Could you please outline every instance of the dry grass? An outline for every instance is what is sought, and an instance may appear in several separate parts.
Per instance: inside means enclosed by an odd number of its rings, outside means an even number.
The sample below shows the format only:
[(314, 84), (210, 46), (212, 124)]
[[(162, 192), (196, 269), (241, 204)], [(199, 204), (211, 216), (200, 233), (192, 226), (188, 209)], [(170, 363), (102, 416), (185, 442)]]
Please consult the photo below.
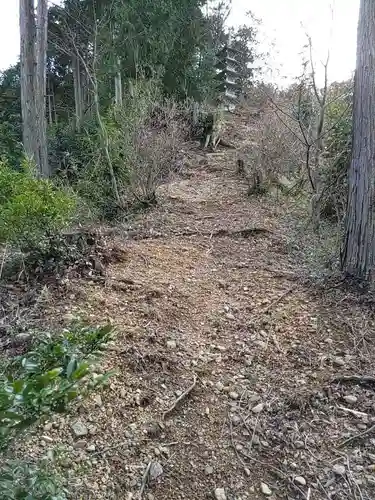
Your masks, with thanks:
[[(117, 327), (117, 338), (103, 368), (116, 367), (119, 372), (98, 400), (82, 402), (72, 415), (57, 420), (51, 430), (42, 430), (53, 442), (43, 440), (39, 434), (31, 437), (26, 446), (38, 455), (57, 445), (64, 446), (64, 458), (76, 498), (184, 500), (213, 498), (215, 488), (225, 488), (228, 500), (254, 500), (263, 498), (261, 482), (268, 484), (274, 499), (323, 500), (371, 499), (375, 497), (375, 458), (372, 431), (341, 446), (345, 440), (371, 428), (375, 420), (373, 386), (334, 381), (341, 375), (373, 375), (374, 343), (373, 301), (370, 295), (360, 296), (336, 283), (316, 282), (309, 274), (303, 252), (290, 252), (294, 220), (285, 218), (289, 202), (275, 208), (274, 199), (246, 197), (246, 183), (239, 183), (232, 152), (201, 157), (192, 153), (192, 168), (184, 172), (184, 177), (159, 190), (160, 203), (154, 211), (140, 215), (116, 242), (126, 254), (126, 260), (109, 265), (104, 283), (72, 280), (66, 283), (65, 294), (42, 306), (46, 314), (53, 309), (57, 321), (66, 322), (65, 314), (84, 317), (92, 322), (112, 321)], [(78, 415), (90, 429), (86, 445), (95, 445), (95, 452), (77, 448), (69, 424)], [(258, 226), (270, 231), (253, 237), (209, 236), (221, 229), (237, 230)], [(196, 375), (196, 385), (171, 415), (165, 413), (190, 386)], [(152, 476), (157, 461), (164, 468), (160, 476)], [(334, 472), (335, 464), (346, 467), (342, 477)], [(232, 130), (245, 135), (247, 131), (237, 124)], [(350, 395), (358, 399), (350, 405), (344, 398)], [(342, 407), (362, 412), (360, 417)], [(182, 236), (190, 229), (195, 235)]]

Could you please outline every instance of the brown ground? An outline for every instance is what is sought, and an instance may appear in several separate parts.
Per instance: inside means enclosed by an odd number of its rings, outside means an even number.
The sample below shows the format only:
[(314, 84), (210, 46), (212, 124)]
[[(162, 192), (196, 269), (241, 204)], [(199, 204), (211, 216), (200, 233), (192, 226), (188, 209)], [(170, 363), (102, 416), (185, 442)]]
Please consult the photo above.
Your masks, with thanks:
[[(103, 369), (114, 366), (119, 372), (100, 396), (82, 404), (74, 414), (45, 427), (42, 438), (31, 439), (39, 451), (61, 444), (61, 461), (66, 467), (76, 491), (74, 498), (111, 499), (200, 500), (212, 498), (234, 500), (274, 499), (375, 499), (375, 431), (369, 430), (375, 421), (374, 385), (371, 380), (364, 384), (333, 381), (338, 375), (373, 374), (374, 337), (372, 307), (367, 295), (363, 297), (308, 277), (302, 243), (294, 239), (291, 218), (284, 215), (292, 208), (285, 200), (248, 198), (245, 185), (235, 173), (233, 154), (229, 151), (214, 156), (190, 151), (190, 163), (176, 180), (160, 190), (158, 208), (137, 218), (129, 234), (140, 234), (139, 239), (118, 237), (115, 243), (125, 250), (125, 260), (108, 266), (105, 284), (83, 281), (68, 282), (66, 295), (48, 304), (65, 325), (74, 315), (101, 324), (109, 319), (116, 327), (116, 339)], [(70, 426), (78, 417), (89, 431), (79, 450)], [(196, 385), (172, 413), (162, 415), (196, 379)], [(343, 445), (344, 440), (365, 431), (369, 432)], [(224, 497), (217, 488), (225, 489)]]

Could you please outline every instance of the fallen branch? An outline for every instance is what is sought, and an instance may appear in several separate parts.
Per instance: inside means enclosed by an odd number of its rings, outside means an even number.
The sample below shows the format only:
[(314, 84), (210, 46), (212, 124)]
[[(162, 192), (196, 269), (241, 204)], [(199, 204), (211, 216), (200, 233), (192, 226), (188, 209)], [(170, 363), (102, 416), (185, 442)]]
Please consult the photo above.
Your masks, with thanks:
[(360, 438), (369, 433), (375, 430), (375, 425), (372, 425), (372, 426), (364, 431), (349, 438), (339, 444), (339, 447), (341, 447), (347, 444), (356, 439)]
[(348, 383), (352, 382), (361, 385), (375, 385), (375, 377), (366, 375), (361, 376), (359, 375), (349, 375), (345, 376), (339, 376), (335, 377), (332, 381), (332, 383), (338, 383), (342, 382), (344, 383)]
[(188, 387), (175, 401), (171, 407), (164, 412), (162, 416), (162, 420), (164, 420), (166, 416), (173, 412), (180, 403), (183, 400), (189, 395), (196, 385), (197, 381), (197, 377), (198, 376), (194, 375), (194, 380), (191, 386)]
[(284, 299), (286, 296), (297, 288), (297, 286), (292, 286), (276, 299), (272, 302), (264, 309), (261, 312), (262, 315), (265, 314), (271, 309)]
[(148, 478), (152, 462), (150, 461), (147, 466), (144, 474), (142, 478), (141, 488), (140, 489), (139, 496), (139, 500), (142, 500), (143, 496), (148, 480)]
[(364, 417), (368, 417), (368, 414), (360, 411), (355, 410), (341, 406), (337, 406), (337, 408), (347, 413), (349, 413), (357, 417), (361, 417), (360, 418)]

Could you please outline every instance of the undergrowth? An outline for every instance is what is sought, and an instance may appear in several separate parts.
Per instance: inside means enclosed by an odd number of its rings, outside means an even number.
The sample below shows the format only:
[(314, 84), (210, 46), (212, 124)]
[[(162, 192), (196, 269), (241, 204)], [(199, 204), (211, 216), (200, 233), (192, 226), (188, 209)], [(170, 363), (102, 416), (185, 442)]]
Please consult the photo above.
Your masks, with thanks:
[(55, 413), (66, 412), (74, 401), (83, 398), (91, 391), (105, 384), (112, 372), (97, 375), (95, 368), (100, 355), (111, 338), (112, 326), (90, 327), (77, 325), (57, 335), (42, 334), (33, 342), (29, 351), (24, 355), (3, 361), (0, 374), (0, 445), (2, 452), (2, 465), (0, 469), (0, 498), (6, 500), (20, 499), (53, 500), (65, 498), (64, 481), (61, 476), (49, 473), (48, 461), (53, 461), (53, 457), (47, 457), (38, 463), (34, 463), (27, 460), (17, 461), (8, 456), (9, 447), (16, 447), (22, 434), (29, 432), (38, 424)]

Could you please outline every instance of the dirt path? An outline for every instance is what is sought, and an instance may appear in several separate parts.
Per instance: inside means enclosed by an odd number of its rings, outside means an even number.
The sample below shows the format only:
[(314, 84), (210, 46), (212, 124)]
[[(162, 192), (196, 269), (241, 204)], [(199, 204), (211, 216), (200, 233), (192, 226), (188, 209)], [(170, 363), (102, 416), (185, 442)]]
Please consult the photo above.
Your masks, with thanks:
[[(160, 207), (136, 220), (133, 230), (142, 238), (116, 241), (125, 251), (125, 261), (109, 266), (105, 287), (97, 284), (71, 284), (69, 316), (83, 316), (100, 323), (108, 319), (117, 327), (117, 337), (104, 368), (117, 367), (118, 374), (102, 394), (83, 404), (79, 410), (79, 418), (89, 432), (78, 444), (70, 425), (77, 415), (56, 421), (54, 430), (48, 427), (48, 436), (65, 447), (64, 456), (77, 490), (77, 498), (97, 498), (175, 500), (179, 499), (198, 500), (213, 498), (220, 500), (291, 499), (374, 499), (375, 440), (356, 448), (356, 441), (340, 449), (341, 441), (370, 427), (375, 412), (372, 389), (330, 383), (335, 375), (367, 369), (360, 349), (354, 350), (350, 335), (333, 305), (334, 300), (341, 299), (340, 311), (350, 307), (349, 321), (365, 317), (362, 308), (343, 292), (323, 297), (300, 277), (304, 274), (289, 246), (288, 227), (281, 222), (285, 207), (271, 200), (248, 199), (245, 187), (235, 174), (231, 152), (220, 155), (193, 155), (190, 168), (185, 169), (182, 177), (160, 190)], [(195, 381), (196, 385), (174, 410), (162, 417), (181, 394)], [(352, 395), (351, 403), (342, 399)]]

